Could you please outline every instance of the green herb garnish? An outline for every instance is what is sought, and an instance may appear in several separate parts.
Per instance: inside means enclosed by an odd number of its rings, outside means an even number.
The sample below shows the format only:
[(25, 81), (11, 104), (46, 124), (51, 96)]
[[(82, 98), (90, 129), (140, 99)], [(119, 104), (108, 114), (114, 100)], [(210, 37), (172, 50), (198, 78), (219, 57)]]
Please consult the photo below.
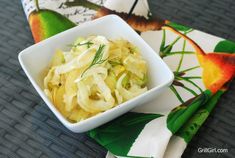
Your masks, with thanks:
[(113, 66), (122, 65), (122, 63), (118, 61), (111, 60), (107, 61)]
[(87, 45), (88, 48), (90, 48), (90, 46), (94, 44), (95, 43), (93, 43), (90, 41), (86, 42), (83, 43), (83, 42), (77, 44), (71, 45), (68, 46), (75, 47), (80, 46)]
[(92, 67), (93, 66), (99, 64), (101, 64), (107, 60), (105, 59), (106, 60), (102, 59), (103, 57), (104, 50), (103, 52), (105, 45), (100, 45), (97, 51), (96, 52), (96, 53), (91, 63), (88, 67), (88, 68), (85, 69), (81, 76), (82, 77), (86, 71)]

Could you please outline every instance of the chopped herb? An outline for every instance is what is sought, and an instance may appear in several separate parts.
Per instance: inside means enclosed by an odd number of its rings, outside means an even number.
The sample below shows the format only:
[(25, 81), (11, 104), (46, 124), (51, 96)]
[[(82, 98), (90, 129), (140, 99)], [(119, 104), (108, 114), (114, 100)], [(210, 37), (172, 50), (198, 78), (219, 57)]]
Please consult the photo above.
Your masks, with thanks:
[(130, 77), (128, 73), (123, 79), (122, 81), (122, 85), (125, 89), (129, 89), (131, 86), (130, 81)]
[(96, 52), (96, 53), (91, 63), (88, 67), (88, 68), (85, 69), (81, 76), (82, 77), (86, 71), (92, 67), (93, 66), (99, 64), (101, 64), (107, 60), (105, 59), (106, 60), (102, 59), (103, 57), (104, 50), (103, 52), (105, 45), (100, 45), (97, 51)]
[(68, 45), (74, 47), (80, 46), (87, 45), (88, 48), (90, 48), (90, 46), (94, 44), (95, 43), (93, 43), (90, 41), (86, 42), (83, 43), (83, 42), (73, 45)]
[(113, 66), (120, 65), (122, 65), (122, 63), (118, 61), (109, 60), (108, 62)]
[(130, 47), (128, 48), (131, 54), (134, 54), (135, 51), (134, 48)]

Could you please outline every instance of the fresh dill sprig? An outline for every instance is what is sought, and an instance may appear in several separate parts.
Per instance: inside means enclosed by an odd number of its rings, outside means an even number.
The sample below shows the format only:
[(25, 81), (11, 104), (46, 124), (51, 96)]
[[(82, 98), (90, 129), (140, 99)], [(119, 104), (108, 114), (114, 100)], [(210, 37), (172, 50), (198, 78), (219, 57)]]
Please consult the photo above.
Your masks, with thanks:
[(93, 66), (99, 64), (101, 64), (106, 61), (106, 59), (102, 59), (103, 57), (104, 50), (103, 52), (105, 45), (100, 45), (97, 51), (96, 52), (94, 57), (91, 63), (88, 67), (88, 68), (85, 69), (82, 74), (81, 77), (85, 74), (85, 72)]
[(90, 46), (94, 44), (95, 43), (93, 43), (90, 41), (86, 42), (83, 43), (83, 42), (73, 45), (69, 45), (69, 46), (74, 47), (80, 46), (87, 45), (88, 48), (90, 48)]

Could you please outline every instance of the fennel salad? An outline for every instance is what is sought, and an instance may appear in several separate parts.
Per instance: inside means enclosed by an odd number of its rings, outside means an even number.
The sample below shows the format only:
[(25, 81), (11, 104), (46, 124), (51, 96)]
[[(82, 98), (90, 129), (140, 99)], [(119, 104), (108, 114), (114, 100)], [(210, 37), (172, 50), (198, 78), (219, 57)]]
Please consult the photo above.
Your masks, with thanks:
[(86, 38), (80, 37), (71, 45), (70, 51), (65, 51), (57, 50), (52, 59), (49, 70), (44, 78), (44, 92), (64, 117), (71, 122), (78, 122), (98, 114), (112, 108), (141, 94), (147, 91), (147, 83), (148, 79), (147, 72), (147, 66), (146, 62), (142, 57), (139, 49), (128, 41), (123, 39), (111, 40), (106, 39), (104, 36), (90, 36)]

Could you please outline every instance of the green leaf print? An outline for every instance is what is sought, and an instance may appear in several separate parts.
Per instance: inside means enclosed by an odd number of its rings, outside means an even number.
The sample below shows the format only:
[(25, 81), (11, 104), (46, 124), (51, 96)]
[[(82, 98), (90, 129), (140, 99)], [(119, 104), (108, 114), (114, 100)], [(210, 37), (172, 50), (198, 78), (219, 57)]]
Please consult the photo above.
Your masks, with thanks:
[(191, 99), (187, 101), (183, 104), (172, 110), (168, 116), (167, 121), (167, 126), (168, 128), (173, 134), (177, 132), (184, 124), (184, 123), (188, 121), (196, 111), (208, 101), (211, 95), (211, 93), (208, 89), (201, 94), (196, 97)]
[(183, 31), (186, 32), (190, 30), (192, 28), (185, 26), (172, 22), (171, 22), (166, 25), (168, 25), (179, 31)]
[(126, 156), (135, 140), (138, 136), (147, 123), (148, 123), (153, 120), (162, 116), (164, 115), (156, 114), (150, 114), (138, 113), (130, 112), (116, 119), (111, 122), (104, 125), (89, 132), (89, 136), (96, 140), (97, 142), (103, 146), (112, 153), (119, 156)]
[(235, 43), (231, 41), (227, 40), (222, 40), (224, 41), (220, 41), (216, 46), (214, 50), (214, 52), (222, 52), (231, 53), (231, 54), (235, 53)]
[(212, 110), (215, 106), (221, 96), (225, 91), (220, 90), (210, 98), (207, 103), (194, 114), (184, 125), (184, 126), (179, 129), (179, 130), (175, 135), (182, 137), (185, 141), (186, 143), (190, 143), (189, 142), (193, 137), (199, 129), (201, 126), (205, 121)]

